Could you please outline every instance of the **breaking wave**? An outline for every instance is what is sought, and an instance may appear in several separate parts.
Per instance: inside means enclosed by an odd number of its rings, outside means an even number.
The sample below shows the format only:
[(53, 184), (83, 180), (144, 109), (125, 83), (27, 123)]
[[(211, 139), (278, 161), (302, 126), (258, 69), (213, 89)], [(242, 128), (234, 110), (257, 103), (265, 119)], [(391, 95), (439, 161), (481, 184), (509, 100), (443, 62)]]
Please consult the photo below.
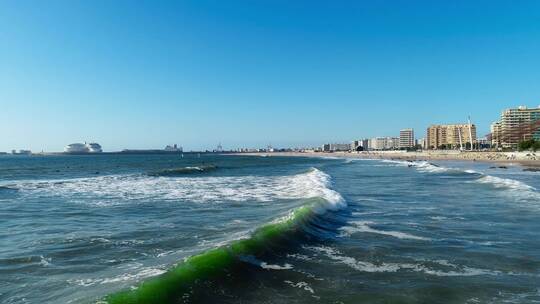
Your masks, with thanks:
[(424, 161), (410, 161), (388, 160), (381, 160), (381, 162), (390, 164), (397, 166), (415, 168), (417, 171), (425, 173), (442, 173), (463, 174), (477, 178), (472, 181), (474, 183), (491, 185), (495, 188), (500, 189), (510, 190), (513, 197), (527, 199), (540, 199), (540, 194), (537, 189), (521, 181), (507, 178), (497, 177), (469, 169), (450, 168), (431, 163)]
[(400, 166), (414, 168), (418, 171), (420, 172), (433, 173), (438, 173), (447, 172), (453, 169), (440, 166), (436, 164), (425, 161), (410, 161), (390, 160), (381, 160), (381, 162), (391, 164), (395, 166)]
[(482, 175), (473, 182), (480, 184), (489, 185), (497, 189), (506, 190), (501, 193), (512, 198), (529, 202), (536, 202), (540, 201), (540, 194), (537, 189), (523, 182), (517, 180), (506, 178), (499, 177), (488, 175)]
[(511, 179), (497, 177), (489, 175), (484, 175), (475, 181), (478, 183), (485, 184), (490, 184), (497, 188), (502, 188), (521, 191), (537, 191), (534, 187), (528, 185), (520, 181), (515, 180)]
[(144, 175), (113, 175), (87, 178), (25, 182), (16, 185), (24, 195), (37, 196), (57, 196), (66, 198), (71, 201), (80, 202), (101, 207), (105, 206), (132, 203), (136, 201), (175, 201), (180, 200), (200, 203), (209, 202), (222, 202), (227, 201), (242, 202), (249, 201), (268, 202), (277, 199), (297, 199), (322, 197), (332, 203), (335, 209), (344, 206), (344, 201), (340, 194), (329, 188), (331, 181), (330, 176), (315, 168), (311, 168), (308, 172), (290, 176), (238, 176), (216, 177), (212, 176), (204, 177), (168, 177), (162, 176), (156, 177)]
[(229, 271), (245, 263), (269, 270), (288, 270), (293, 268), (291, 264), (277, 265), (262, 261), (259, 257), (278, 248), (289, 248), (285, 244), (297, 234), (301, 236), (312, 231), (308, 226), (320, 216), (330, 210), (335, 211), (347, 205), (339, 193), (329, 188), (332, 179), (326, 173), (314, 168), (307, 173), (281, 178), (286, 183), (280, 182), (274, 184), (279, 190), (266, 189), (275, 195), (284, 196), (288, 192), (288, 197), (297, 197), (301, 195), (304, 201), (302, 206), (291, 211), (285, 216), (258, 228), (247, 238), (239, 239), (187, 258), (177, 266), (158, 276), (143, 282), (135, 289), (123, 291), (108, 296), (104, 299), (109, 303), (164, 303), (177, 302), (186, 291), (199, 281), (224, 275)]

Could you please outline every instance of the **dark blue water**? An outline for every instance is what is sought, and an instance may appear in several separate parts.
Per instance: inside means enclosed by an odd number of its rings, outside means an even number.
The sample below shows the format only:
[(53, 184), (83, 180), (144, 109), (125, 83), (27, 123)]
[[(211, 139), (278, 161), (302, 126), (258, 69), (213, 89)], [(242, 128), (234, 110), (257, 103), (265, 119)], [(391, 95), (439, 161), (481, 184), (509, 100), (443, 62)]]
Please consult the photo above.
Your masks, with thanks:
[(199, 283), (212, 288), (196, 289), (177, 302), (275, 303), (540, 303), (540, 181), (538, 172), (524, 172), (518, 167), (490, 170), (490, 165), (478, 163), (435, 162), (437, 166), (422, 162), (410, 163), (388, 161), (274, 157), (187, 155), (183, 158), (176, 155), (117, 155), (28, 157), (0, 157), (0, 303), (93, 303), (114, 292), (136, 288), (140, 282), (162, 274), (188, 257), (250, 236), (257, 227), (280, 220), (311, 198), (324, 198), (330, 207), (300, 231), (286, 248), (270, 248), (262, 257), (240, 257), (246, 264), (229, 273), (226, 280), (211, 280)]

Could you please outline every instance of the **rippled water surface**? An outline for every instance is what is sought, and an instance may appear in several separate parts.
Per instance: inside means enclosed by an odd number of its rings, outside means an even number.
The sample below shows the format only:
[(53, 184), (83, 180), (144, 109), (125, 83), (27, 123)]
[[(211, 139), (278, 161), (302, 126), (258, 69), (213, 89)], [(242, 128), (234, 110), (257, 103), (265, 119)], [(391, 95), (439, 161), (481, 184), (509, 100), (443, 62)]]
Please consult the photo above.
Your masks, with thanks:
[[(194, 155), (186, 154), (183, 158), (178, 155), (104, 155), (86, 156), (0, 157), (0, 303), (93, 303), (104, 299), (114, 302), (118, 293), (140, 298), (146, 282), (154, 282), (154, 291), (163, 292), (168, 269), (190, 269), (194, 282), (183, 278), (167, 300), (175, 303), (540, 303), (540, 172), (523, 172), (521, 167), (493, 168), (490, 164), (450, 162), (403, 162), (399, 161), (274, 157)], [(194, 266), (193, 256), (205, 257), (204, 267), (212, 268), (211, 275)], [(229, 259), (208, 258), (216, 248), (224, 248)]]

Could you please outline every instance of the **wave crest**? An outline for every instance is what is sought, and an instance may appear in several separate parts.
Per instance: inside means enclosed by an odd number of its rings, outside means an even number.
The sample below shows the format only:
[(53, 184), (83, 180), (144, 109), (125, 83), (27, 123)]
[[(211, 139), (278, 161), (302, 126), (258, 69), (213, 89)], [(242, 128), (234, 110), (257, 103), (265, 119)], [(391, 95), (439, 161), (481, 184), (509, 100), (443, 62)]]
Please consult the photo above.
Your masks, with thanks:
[(199, 177), (175, 177), (165, 176), (153, 177), (145, 175), (115, 175), (87, 178), (25, 182), (16, 185), (24, 195), (36, 196), (40, 195), (65, 197), (72, 201), (93, 205), (98, 207), (122, 204), (127, 204), (139, 201), (168, 201), (217, 202), (229, 201), (238, 202), (252, 201), (265, 202), (280, 199), (303, 199), (321, 197), (329, 203), (326, 207), (335, 210), (346, 206), (345, 201), (339, 193), (331, 189), (332, 180), (329, 175), (313, 167), (307, 172), (300, 174), (288, 176), (233, 176), (217, 177), (213, 176)]

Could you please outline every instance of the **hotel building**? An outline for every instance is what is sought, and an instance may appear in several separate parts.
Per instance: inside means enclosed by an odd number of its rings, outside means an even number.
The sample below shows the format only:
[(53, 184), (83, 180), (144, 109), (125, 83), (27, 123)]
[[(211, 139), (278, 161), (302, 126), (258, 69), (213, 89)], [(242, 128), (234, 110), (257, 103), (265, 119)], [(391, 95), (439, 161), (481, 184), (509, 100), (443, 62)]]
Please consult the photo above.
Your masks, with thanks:
[(476, 126), (473, 124), (452, 124), (448, 125), (432, 125), (427, 130), (427, 148), (431, 149), (448, 148), (452, 149), (461, 148), (466, 148), (467, 144), (474, 144), (476, 141)]
[(491, 127), (491, 134), (492, 144), (495, 146), (505, 148), (517, 148), (520, 142), (531, 139), (540, 140), (540, 107), (536, 108), (528, 108), (524, 106), (519, 106), (521, 107), (504, 110), (501, 115), (501, 120), (492, 124)]

